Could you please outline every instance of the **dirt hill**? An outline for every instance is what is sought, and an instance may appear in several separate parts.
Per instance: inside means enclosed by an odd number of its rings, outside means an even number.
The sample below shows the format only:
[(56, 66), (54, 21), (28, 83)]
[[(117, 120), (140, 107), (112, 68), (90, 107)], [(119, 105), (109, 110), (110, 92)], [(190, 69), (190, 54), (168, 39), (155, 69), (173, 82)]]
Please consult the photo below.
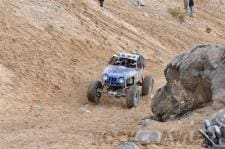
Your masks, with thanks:
[[(200, 0), (196, 1), (196, 15), (193, 19), (186, 16), (183, 23), (169, 14), (169, 8), (183, 8), (182, 2), (177, 0), (146, 0), (144, 7), (137, 7), (135, 2), (131, 0), (106, 0), (105, 7), (101, 9), (96, 0), (0, 0), (0, 122), (0, 148), (97, 148), (115, 148), (121, 141), (125, 141), (135, 133), (140, 128), (139, 123), (142, 118), (151, 115), (149, 99), (144, 98), (139, 107), (130, 110), (126, 109), (124, 100), (105, 97), (100, 105), (96, 106), (87, 102), (86, 95), (87, 86), (91, 80), (99, 79), (101, 72), (110, 56), (119, 51), (138, 51), (146, 57), (148, 61), (147, 73), (154, 76), (157, 88), (164, 84), (163, 70), (166, 64), (177, 54), (194, 45), (207, 42), (225, 44), (225, 14), (223, 1), (206, 1)], [(179, 121), (163, 123), (153, 122), (148, 129), (156, 129), (163, 132), (169, 136), (170, 140), (163, 140), (161, 144), (146, 146), (146, 148), (201, 148), (201, 140), (199, 136), (194, 135), (204, 117), (211, 114), (214, 110), (209, 107), (195, 112), (190, 116)], [(181, 137), (180, 132), (185, 132), (187, 139)], [(83, 108), (88, 110), (91, 112), (84, 112)]]

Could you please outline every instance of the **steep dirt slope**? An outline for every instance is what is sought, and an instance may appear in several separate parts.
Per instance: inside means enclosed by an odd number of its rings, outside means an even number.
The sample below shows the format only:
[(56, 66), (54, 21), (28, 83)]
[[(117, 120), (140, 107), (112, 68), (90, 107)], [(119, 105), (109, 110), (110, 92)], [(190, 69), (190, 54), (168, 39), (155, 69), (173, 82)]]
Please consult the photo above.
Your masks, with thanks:
[[(154, 75), (158, 87), (164, 83), (163, 74), (163, 68), (174, 55), (195, 44), (203, 42), (208, 42), (225, 44), (225, 13), (218, 8), (216, 4), (201, 3), (197, 0), (197, 16), (187, 20), (182, 24), (168, 14), (168, 8), (182, 7), (182, 3), (177, 0), (173, 1), (159, 0), (147, 1), (145, 8), (137, 8), (132, 0), (107, 0), (105, 8), (100, 8), (96, 0), (0, 0), (0, 118), (0, 148), (114, 148), (119, 142), (127, 140), (139, 128), (138, 123), (142, 118), (151, 114), (149, 107), (149, 99), (144, 98), (138, 108), (127, 110), (123, 100), (105, 97), (100, 105), (95, 106), (87, 102), (86, 95), (86, 89), (89, 82), (98, 78), (107, 61), (108, 57), (118, 51), (131, 51), (136, 50), (143, 54), (148, 60), (148, 67), (146, 73)], [(203, 117), (214, 110), (208, 108), (178, 122), (160, 123), (155, 122), (150, 129), (158, 129), (164, 132), (171, 130), (178, 133), (183, 126), (189, 132), (193, 127), (197, 129)], [(178, 135), (172, 136), (173, 140), (165, 141), (160, 144), (151, 146), (151, 148), (200, 148), (200, 140), (183, 141)], [(204, 31), (207, 25), (212, 29), (212, 33), (208, 34)], [(82, 112), (81, 107), (85, 107), (90, 113)], [(192, 125), (188, 126), (190, 120)]]

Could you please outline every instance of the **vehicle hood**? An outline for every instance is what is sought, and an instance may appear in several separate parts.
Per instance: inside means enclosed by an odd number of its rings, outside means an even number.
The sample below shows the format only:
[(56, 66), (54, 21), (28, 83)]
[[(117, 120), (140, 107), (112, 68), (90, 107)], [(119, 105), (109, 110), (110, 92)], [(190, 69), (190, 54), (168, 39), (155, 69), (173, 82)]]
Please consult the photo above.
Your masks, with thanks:
[(129, 68), (122, 66), (109, 65), (104, 69), (103, 74), (107, 74), (109, 76), (117, 77), (121, 77), (128, 78), (134, 76), (136, 73), (136, 69), (134, 68)]

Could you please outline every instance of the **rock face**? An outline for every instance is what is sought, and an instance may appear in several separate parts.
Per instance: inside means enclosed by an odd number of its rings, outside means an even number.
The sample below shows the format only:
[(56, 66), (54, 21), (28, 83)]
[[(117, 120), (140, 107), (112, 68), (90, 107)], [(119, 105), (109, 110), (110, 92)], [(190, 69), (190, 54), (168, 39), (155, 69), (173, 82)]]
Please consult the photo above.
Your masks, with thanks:
[(177, 118), (183, 115), (188, 112), (201, 107), (206, 103), (213, 101), (215, 106), (225, 106), (225, 47), (217, 45), (203, 44), (205, 45), (199, 45), (195, 47), (188, 52), (177, 56), (172, 61), (167, 67), (164, 72), (166, 77), (167, 83), (164, 87), (159, 89), (156, 93), (152, 100), (151, 105), (152, 110), (158, 120), (165, 121), (171, 118)]

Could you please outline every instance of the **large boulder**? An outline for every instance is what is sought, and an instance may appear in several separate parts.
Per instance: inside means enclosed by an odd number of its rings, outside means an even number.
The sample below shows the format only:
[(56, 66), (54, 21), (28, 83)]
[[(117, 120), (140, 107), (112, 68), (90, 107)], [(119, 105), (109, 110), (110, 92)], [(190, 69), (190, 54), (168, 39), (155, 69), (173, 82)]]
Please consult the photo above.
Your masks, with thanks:
[(177, 118), (194, 109), (199, 108), (212, 101), (215, 106), (225, 106), (225, 47), (218, 45), (205, 44), (203, 45), (199, 45), (195, 47), (186, 53), (179, 55), (173, 59), (171, 63), (167, 67), (164, 72), (167, 81), (166, 85), (158, 90), (152, 100), (151, 105), (152, 110), (158, 120), (165, 121), (171, 118)]

